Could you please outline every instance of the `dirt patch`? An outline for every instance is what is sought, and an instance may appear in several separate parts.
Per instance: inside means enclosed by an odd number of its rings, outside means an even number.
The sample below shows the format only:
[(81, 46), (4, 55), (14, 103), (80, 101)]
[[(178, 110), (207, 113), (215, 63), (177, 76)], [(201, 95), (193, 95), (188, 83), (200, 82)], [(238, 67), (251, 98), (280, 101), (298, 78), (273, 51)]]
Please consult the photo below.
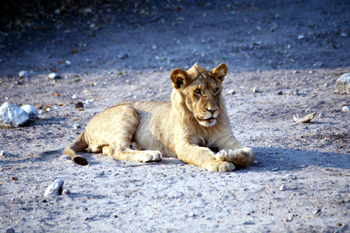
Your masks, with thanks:
[[(7, 101), (15, 105), (29, 104), (40, 107), (40, 120), (31, 121), (23, 127), (11, 129), (0, 126), (0, 148), (15, 155), (0, 157), (0, 229), (13, 228), (16, 232), (37, 231), (70, 231), (177, 232), (217, 232), (221, 231), (254, 232), (349, 232), (350, 187), (350, 146), (349, 142), (350, 114), (341, 110), (342, 106), (350, 106), (350, 96), (333, 94), (336, 80), (341, 74), (350, 72), (349, 48), (350, 44), (350, 4), (346, 1), (219, 1), (212, 3), (201, 1), (120, 2), (84, 3), (78, 4), (73, 1), (63, 7), (58, 0), (56, 5), (34, 7), (31, 14), (24, 14), (25, 10), (3, 17), (0, 36), (0, 103)], [(166, 158), (160, 163), (145, 164), (127, 161), (116, 161), (100, 154), (81, 153), (91, 165), (85, 167), (74, 165), (68, 156), (62, 155), (63, 148), (81, 133), (87, 123), (95, 114), (120, 101), (129, 99), (148, 100), (170, 100), (171, 87), (169, 75), (173, 68), (188, 68), (196, 62), (206, 68), (212, 68), (225, 61), (229, 68), (229, 74), (224, 80), (226, 103), (235, 135), (243, 144), (254, 147), (257, 159), (252, 166), (230, 173), (212, 173), (172, 158)], [(57, 178), (64, 180), (64, 189), (69, 189), (70, 193), (43, 201), (44, 189)], [(315, 118), (308, 124), (298, 124), (293, 121), (293, 114), (305, 115), (317, 111)], [(56, 81), (47, 78), (50, 72), (57, 72), (61, 78)], [(19, 78), (18, 73), (23, 70), (29, 71), (30, 78)], [(84, 102), (84, 112), (74, 108), (78, 101)], [(260, 92), (252, 93), (253, 87), (258, 87)], [(226, 94), (230, 90), (235, 90), (234, 96)], [(82, 128), (73, 127), (78, 123)]]

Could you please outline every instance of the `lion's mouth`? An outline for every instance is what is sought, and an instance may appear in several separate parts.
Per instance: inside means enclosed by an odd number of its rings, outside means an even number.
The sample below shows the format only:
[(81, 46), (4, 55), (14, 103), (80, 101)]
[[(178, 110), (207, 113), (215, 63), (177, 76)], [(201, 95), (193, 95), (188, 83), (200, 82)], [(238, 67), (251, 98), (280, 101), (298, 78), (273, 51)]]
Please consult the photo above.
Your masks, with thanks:
[(197, 120), (202, 121), (206, 121), (211, 123), (215, 120), (217, 119), (213, 117), (206, 119), (202, 119), (197, 117), (196, 116)]

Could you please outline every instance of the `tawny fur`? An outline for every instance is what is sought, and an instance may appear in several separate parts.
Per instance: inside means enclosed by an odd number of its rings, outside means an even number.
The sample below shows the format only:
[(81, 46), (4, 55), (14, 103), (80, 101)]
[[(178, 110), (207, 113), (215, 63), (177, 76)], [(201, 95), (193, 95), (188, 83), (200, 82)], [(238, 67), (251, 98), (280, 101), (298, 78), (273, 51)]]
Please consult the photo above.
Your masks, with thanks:
[[(85, 149), (89, 152), (102, 153), (118, 160), (131, 160), (145, 162), (161, 161), (162, 156), (175, 157), (187, 163), (193, 164), (211, 171), (218, 171), (225, 172), (234, 170), (236, 166), (246, 167), (252, 164), (254, 160), (254, 153), (252, 149), (244, 146), (237, 141), (233, 134), (222, 94), (222, 83), (228, 70), (226, 64), (221, 64), (210, 72), (195, 64), (187, 71), (175, 69), (171, 72), (170, 79), (174, 88), (171, 95), (171, 102), (158, 102), (124, 101), (105, 110), (93, 117), (79, 137), (65, 149), (64, 153), (70, 156), (76, 164), (87, 165), (87, 160), (75, 153)], [(219, 151), (216, 155), (213, 151)]]

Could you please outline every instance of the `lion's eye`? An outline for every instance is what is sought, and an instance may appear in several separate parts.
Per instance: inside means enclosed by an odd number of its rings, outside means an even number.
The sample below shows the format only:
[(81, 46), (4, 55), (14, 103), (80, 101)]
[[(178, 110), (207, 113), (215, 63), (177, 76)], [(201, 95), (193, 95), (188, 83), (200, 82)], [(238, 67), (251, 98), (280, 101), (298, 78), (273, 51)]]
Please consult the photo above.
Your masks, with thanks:
[(200, 89), (196, 89), (194, 92), (194, 94), (199, 95), (201, 95), (201, 93)]

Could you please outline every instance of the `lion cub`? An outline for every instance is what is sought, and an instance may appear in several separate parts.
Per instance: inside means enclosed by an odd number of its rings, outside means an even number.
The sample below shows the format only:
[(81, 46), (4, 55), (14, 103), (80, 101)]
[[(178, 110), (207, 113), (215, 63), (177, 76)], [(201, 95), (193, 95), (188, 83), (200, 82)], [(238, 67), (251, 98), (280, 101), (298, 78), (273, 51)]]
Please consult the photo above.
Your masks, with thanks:
[(173, 70), (170, 75), (170, 79), (174, 88), (171, 95), (171, 102), (158, 102), (124, 101), (105, 110), (93, 117), (84, 130), (72, 144), (65, 148), (64, 153), (70, 156), (75, 163), (82, 165), (88, 165), (87, 160), (76, 153), (85, 150), (95, 153), (102, 153), (118, 160), (131, 160), (143, 162), (161, 162), (162, 156), (175, 157), (187, 163), (193, 164), (211, 171), (228, 172), (234, 170), (236, 166), (246, 167), (252, 164), (254, 160), (254, 153), (251, 148), (245, 147), (236, 140), (231, 129), (228, 115), (224, 103), (222, 82), (228, 71), (226, 64), (222, 63), (211, 71), (204, 69), (195, 63), (187, 72), (178, 68)]

